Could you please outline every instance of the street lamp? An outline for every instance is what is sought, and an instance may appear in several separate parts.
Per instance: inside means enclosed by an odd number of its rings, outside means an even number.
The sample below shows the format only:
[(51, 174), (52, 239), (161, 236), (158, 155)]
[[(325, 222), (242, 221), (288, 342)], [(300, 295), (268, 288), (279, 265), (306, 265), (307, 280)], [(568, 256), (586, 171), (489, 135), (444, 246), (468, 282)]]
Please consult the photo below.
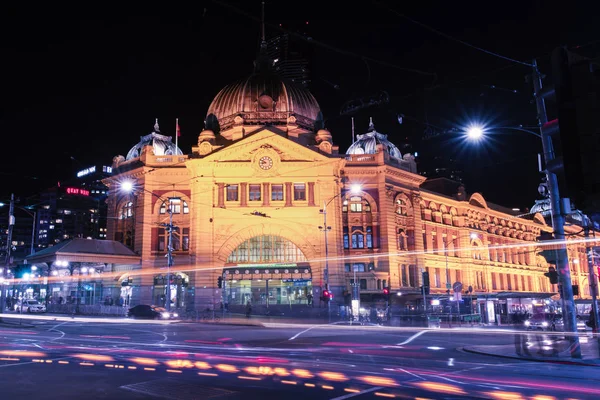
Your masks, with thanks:
[[(328, 255), (328, 238), (327, 234), (331, 229), (331, 227), (327, 225), (327, 206), (335, 199), (345, 193), (341, 191), (339, 193), (332, 197), (327, 201), (324, 201), (324, 207), (320, 211), (323, 215), (323, 226), (319, 226), (319, 229), (324, 232), (325, 259), (325, 267), (323, 273), (323, 279), (325, 283), (325, 288), (329, 293), (329, 278)], [(356, 194), (360, 193), (362, 189), (361, 184), (351, 184), (351, 193)], [(327, 299), (328, 315), (329, 322), (331, 322), (331, 308), (330, 304), (331, 302)]]
[[(470, 140), (476, 141), (482, 139), (488, 130), (485, 126), (476, 124), (470, 124), (464, 131), (466, 137)], [(536, 136), (537, 138), (541, 138), (540, 134), (520, 125), (518, 126), (510, 126), (496, 127), (493, 129), (500, 130), (504, 129), (509, 130), (514, 130), (527, 133)]]
[[(564, 243), (565, 235), (564, 229), (565, 217), (561, 210), (563, 201), (560, 197), (557, 175), (548, 168), (552, 165), (556, 164), (556, 160), (551, 133), (558, 129), (558, 121), (548, 121), (545, 109), (544, 97), (540, 95), (541, 89), (541, 77), (535, 65), (533, 78), (540, 133), (535, 132), (522, 126), (510, 127), (498, 127), (494, 129), (511, 129), (534, 135), (541, 140), (546, 168), (545, 172), (551, 207), (552, 226), (555, 239), (561, 241), (557, 250), (558, 257), (557, 264), (562, 286), (561, 295), (563, 315), (566, 331), (576, 335), (568, 335), (571, 347), (571, 357), (576, 358), (581, 358), (581, 351), (577, 332), (576, 319), (566, 244)], [(479, 125), (472, 125), (465, 132), (467, 138), (475, 139), (478, 133), (480, 139), (486, 129)], [(541, 159), (539, 161), (541, 173)]]
[[(167, 256), (167, 277), (166, 298), (165, 307), (168, 312), (171, 308), (171, 268), (173, 265), (173, 256), (172, 235), (174, 230), (178, 229), (173, 223), (173, 205), (170, 199), (165, 199), (146, 189), (140, 188), (142, 190), (156, 197), (160, 200), (169, 204), (167, 211), (169, 215), (169, 223), (162, 223), (161, 225), (166, 229), (168, 233)], [(136, 187), (133, 182), (129, 180), (126, 180), (120, 183), (120, 189), (126, 193), (134, 193)]]

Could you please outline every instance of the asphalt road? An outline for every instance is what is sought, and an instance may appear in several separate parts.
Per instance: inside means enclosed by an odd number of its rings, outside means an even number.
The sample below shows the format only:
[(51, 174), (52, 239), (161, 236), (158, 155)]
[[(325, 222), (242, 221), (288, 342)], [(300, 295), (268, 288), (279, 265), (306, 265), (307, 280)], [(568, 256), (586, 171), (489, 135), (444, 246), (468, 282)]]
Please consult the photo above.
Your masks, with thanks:
[(528, 362), (467, 353), (462, 350), (465, 345), (514, 344), (513, 332), (474, 328), (431, 330), (394, 328), (275, 324), (268, 327), (189, 323), (158, 324), (124, 320), (82, 322), (75, 319), (66, 321), (41, 320), (27, 321), (32, 325), (0, 325), (0, 387), (3, 398), (29, 398), (33, 396), (44, 398), (129, 399), (157, 398), (170, 399), (268, 399), (283, 396), (287, 399), (310, 399), (424, 398), (437, 399), (474, 398), (514, 399), (525, 398), (575, 398), (584, 399), (600, 397), (600, 377), (596, 367)]

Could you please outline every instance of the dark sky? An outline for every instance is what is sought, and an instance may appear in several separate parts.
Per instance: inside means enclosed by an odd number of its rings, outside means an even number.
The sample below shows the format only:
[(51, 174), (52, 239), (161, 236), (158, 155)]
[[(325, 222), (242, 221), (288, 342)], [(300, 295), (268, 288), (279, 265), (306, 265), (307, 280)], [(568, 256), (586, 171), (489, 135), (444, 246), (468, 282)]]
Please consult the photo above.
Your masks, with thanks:
[[(350, 116), (339, 116), (343, 103), (385, 91), (391, 100), (385, 105), (360, 111), (355, 116), (357, 134), (366, 132), (369, 116), (373, 116), (378, 131), (385, 133), (404, 151), (406, 143), (419, 153), (422, 168), (433, 166), (429, 158), (461, 160), (468, 192), (481, 191), (488, 200), (511, 207), (527, 207), (537, 195), (538, 177), (536, 155), (541, 146), (535, 136), (497, 129), (484, 144), (468, 145), (455, 133), (422, 140), (427, 124), (438, 132), (460, 127), (475, 119), (497, 126), (536, 125), (536, 112), (525, 76), (531, 68), (472, 48), (459, 41), (526, 63), (536, 56), (543, 72), (550, 73), (549, 54), (557, 45), (580, 46), (579, 53), (598, 57), (600, 33), (592, 11), (582, 7), (561, 8), (546, 2), (419, 2), (413, 6), (401, 2), (310, 2), (271, 1), (266, 3), (267, 36), (277, 35), (279, 26), (297, 34), (295, 44), (311, 62), (311, 89), (321, 106), (335, 141), (343, 152), (351, 142)], [(159, 119), (163, 133), (171, 135), (178, 116), (182, 132), (179, 145), (186, 153), (197, 140), (210, 101), (225, 84), (250, 74), (258, 46), (260, 1), (204, 1), (191, 6), (130, 6), (99, 3), (65, 7), (52, 3), (42, 6), (5, 6), (0, 18), (0, 48), (3, 64), (0, 116), (0, 131), (6, 140), (0, 170), (3, 183), (0, 198), (5, 199), (12, 190), (23, 197), (72, 176), (75, 171), (96, 163), (110, 165), (113, 156), (126, 153), (141, 137), (151, 132), (155, 117)], [(397, 120), (398, 113), (406, 115), (401, 126)]]

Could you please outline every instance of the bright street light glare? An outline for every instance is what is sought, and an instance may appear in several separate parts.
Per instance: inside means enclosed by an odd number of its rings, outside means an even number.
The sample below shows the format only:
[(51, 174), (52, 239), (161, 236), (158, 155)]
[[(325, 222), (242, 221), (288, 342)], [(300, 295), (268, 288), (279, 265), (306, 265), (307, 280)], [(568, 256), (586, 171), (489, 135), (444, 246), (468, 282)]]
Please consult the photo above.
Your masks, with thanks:
[(466, 133), (469, 139), (476, 140), (482, 138), (482, 137), (484, 133), (483, 128), (479, 126), (474, 125), (469, 127), (468, 126)]
[(123, 191), (127, 192), (131, 192), (133, 189), (133, 183), (130, 181), (123, 181), (120, 186)]
[(351, 191), (353, 194), (357, 194), (361, 192), (362, 190), (362, 188), (360, 184), (352, 184), (351, 187)]

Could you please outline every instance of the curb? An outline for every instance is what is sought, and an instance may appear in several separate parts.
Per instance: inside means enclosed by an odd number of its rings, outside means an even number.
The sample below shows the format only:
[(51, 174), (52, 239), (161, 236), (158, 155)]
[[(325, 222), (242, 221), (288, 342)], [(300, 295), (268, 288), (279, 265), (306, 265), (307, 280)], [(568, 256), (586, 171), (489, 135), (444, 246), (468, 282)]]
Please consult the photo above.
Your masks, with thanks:
[(35, 329), (36, 327), (35, 325), (29, 324), (22, 324), (12, 323), (4, 321), (0, 322), (0, 327), (10, 328), (15, 329)]
[(552, 359), (545, 359), (530, 357), (523, 357), (507, 355), (501, 355), (472, 349), (467, 347), (463, 347), (458, 349), (468, 353), (470, 353), (501, 358), (522, 360), (523, 361), (529, 361), (546, 363), (559, 364), (575, 365), (580, 366), (585, 366), (600, 367), (600, 364), (594, 363), (588, 363), (581, 361), (564, 360)]

